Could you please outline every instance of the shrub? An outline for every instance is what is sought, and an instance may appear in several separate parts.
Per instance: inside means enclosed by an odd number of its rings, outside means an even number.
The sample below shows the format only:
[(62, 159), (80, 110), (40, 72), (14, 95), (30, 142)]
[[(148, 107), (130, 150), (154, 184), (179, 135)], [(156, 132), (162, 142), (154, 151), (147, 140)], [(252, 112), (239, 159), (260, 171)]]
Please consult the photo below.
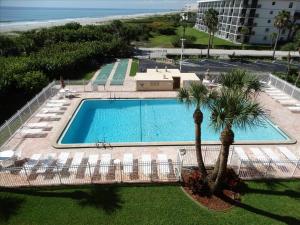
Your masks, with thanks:
[(187, 175), (184, 179), (185, 185), (186, 186), (194, 193), (192, 194), (197, 194), (201, 196), (208, 196), (210, 193), (208, 183), (203, 180), (200, 172), (198, 169), (194, 169), (189, 173)]

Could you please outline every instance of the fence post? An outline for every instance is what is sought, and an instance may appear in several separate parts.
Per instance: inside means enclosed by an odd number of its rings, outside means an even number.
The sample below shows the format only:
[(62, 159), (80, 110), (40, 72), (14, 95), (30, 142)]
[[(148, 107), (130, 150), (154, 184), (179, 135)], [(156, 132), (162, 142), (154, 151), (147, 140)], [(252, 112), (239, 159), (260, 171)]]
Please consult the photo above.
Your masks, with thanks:
[(293, 169), (292, 177), (294, 177), (295, 172), (298, 167), (298, 165), (300, 165), (299, 161), (300, 163), (300, 160), (299, 159), (296, 163), (294, 171)]
[(123, 166), (121, 161), (119, 164), (120, 171), (120, 175), (121, 181), (120, 180), (121, 184), (123, 181)]
[(230, 155), (229, 165), (231, 165), (231, 161), (233, 156), (234, 150), (234, 146), (232, 146), (231, 157)]
[(92, 176), (90, 167), (90, 163), (88, 161), (87, 166), (88, 164), (89, 176), (90, 174), (91, 184), (92, 182)]
[(240, 163), (238, 167), (238, 172), (237, 173), (239, 177), (240, 174), (240, 170), (243, 162), (244, 161), (240, 160)]
[(62, 186), (62, 183), (60, 173), (58, 166), (58, 164), (56, 167), (58, 176), (59, 178), (60, 183)]
[(24, 169), (27, 181), (29, 185), (30, 187), (31, 185), (31, 184), (29, 180), (28, 174), (27, 173), (26, 166), (24, 166)]
[(17, 114), (18, 112), (18, 116), (21, 122), (22, 125), (23, 123), (23, 121), (20, 114), (20, 111), (18, 109)]
[(85, 86), (85, 80), (83, 78), (83, 92), (85, 92), (86, 91)]
[(6, 122), (6, 126), (8, 129), (10, 135), (11, 137), (12, 133), (7, 120), (6, 120), (5, 124)]
[(265, 172), (264, 177), (267, 177), (268, 172), (271, 165), (271, 160), (269, 160), (269, 162)]
[(29, 109), (31, 115), (32, 113), (32, 112), (29, 102), (27, 102), (27, 106)]

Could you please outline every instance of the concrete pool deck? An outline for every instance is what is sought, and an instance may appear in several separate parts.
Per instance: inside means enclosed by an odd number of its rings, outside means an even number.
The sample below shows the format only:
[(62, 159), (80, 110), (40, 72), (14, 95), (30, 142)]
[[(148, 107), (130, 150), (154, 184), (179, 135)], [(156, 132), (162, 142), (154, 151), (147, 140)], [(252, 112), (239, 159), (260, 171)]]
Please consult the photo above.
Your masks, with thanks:
[[(182, 146), (137, 146), (115, 147), (111, 150), (105, 149), (100, 149), (95, 147), (87, 148), (77, 148), (73, 149), (67, 148), (55, 148), (53, 144), (57, 141), (57, 137), (60, 135), (62, 130), (72, 116), (73, 113), (82, 99), (89, 98), (110, 98), (112, 93), (106, 92), (83, 92), (76, 98), (71, 99), (69, 105), (63, 115), (61, 115), (61, 119), (57, 121), (50, 121), (48, 122), (52, 127), (51, 131), (47, 132), (47, 136), (42, 138), (22, 138), (17, 134), (3, 147), (6, 149), (21, 150), (21, 156), (29, 158), (32, 154), (39, 153), (45, 154), (48, 153), (58, 153), (67, 151), (72, 152), (84, 152), (87, 154), (100, 153), (104, 153), (108, 152), (112, 153), (114, 159), (122, 159), (124, 152), (130, 152), (134, 154), (134, 157), (139, 157), (140, 155), (145, 153), (150, 154), (155, 158), (158, 153), (163, 153), (167, 154), (169, 159), (176, 160), (177, 154), (177, 150)], [(281, 128), (286, 131), (292, 138), (299, 139), (300, 137), (300, 114), (293, 113), (284, 107), (264, 93), (262, 92), (258, 98), (266, 110), (268, 110), (270, 118)], [(172, 98), (176, 97), (177, 92), (117, 92), (115, 97), (120, 98)], [(280, 145), (282, 146), (286, 146), (291, 150), (299, 157), (300, 153), (300, 145), (298, 141), (294, 144)], [(40, 120), (33, 116), (26, 122), (31, 123), (37, 122)], [(242, 145), (246, 151), (252, 147), (257, 146), (257, 144), (252, 144), (248, 145)], [(266, 145), (260, 145), (260, 147), (270, 147), (272, 148), (278, 144), (270, 144)], [(74, 85), (72, 89), (77, 89)]]

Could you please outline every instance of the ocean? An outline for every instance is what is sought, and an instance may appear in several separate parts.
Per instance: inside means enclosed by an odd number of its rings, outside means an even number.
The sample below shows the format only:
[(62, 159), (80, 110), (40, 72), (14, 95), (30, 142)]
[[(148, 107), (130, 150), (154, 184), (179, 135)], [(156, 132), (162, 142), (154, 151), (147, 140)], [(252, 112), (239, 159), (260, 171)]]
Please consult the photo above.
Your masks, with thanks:
[(133, 9), (99, 8), (47, 8), (25, 7), (0, 7), (0, 24), (13, 23), (24, 22), (51, 21), (64, 20), (69, 19), (92, 18), (102, 18), (116, 16), (120, 16), (142, 14), (152, 13), (169, 12), (173, 10), (159, 9)]

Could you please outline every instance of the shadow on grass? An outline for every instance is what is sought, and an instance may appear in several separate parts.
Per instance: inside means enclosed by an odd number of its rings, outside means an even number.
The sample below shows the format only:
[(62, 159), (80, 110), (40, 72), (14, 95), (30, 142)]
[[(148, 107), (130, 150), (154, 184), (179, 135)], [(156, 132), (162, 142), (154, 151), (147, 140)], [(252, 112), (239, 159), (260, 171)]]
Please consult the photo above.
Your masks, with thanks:
[(122, 204), (121, 198), (119, 192), (119, 188), (111, 186), (102, 186), (95, 185), (79, 190), (66, 189), (63, 191), (52, 189), (53, 190), (33, 189), (12, 189), (6, 190), (6, 192), (15, 193), (21, 194), (29, 196), (33, 196), (45, 198), (68, 198), (77, 201), (78, 204), (83, 207), (88, 207), (88, 206), (97, 208), (102, 210), (109, 214), (121, 208)]
[[(247, 184), (246, 186), (245, 182), (241, 188), (241, 193), (244, 194), (251, 193), (268, 195), (283, 196), (287, 196), (298, 200), (299, 198), (300, 200), (300, 185), (299, 187), (299, 191), (298, 191), (287, 189), (288, 187), (281, 182), (283, 181), (277, 180), (268, 180), (266, 181), (255, 181), (256, 183), (260, 183), (266, 185), (267, 188), (266, 189), (262, 189), (250, 188)], [(276, 190), (279, 187), (287, 188), (284, 190), (280, 191)]]
[[(284, 216), (280, 215), (261, 209), (255, 207), (238, 201), (236, 201), (222, 194), (217, 196), (222, 199), (224, 201), (243, 209), (253, 213), (273, 219), (279, 221), (288, 225), (298, 225), (300, 224), (300, 220), (294, 217), (290, 216)], [(300, 198), (300, 192), (299, 192), (292, 190), (276, 191), (275, 188), (279, 186), (282, 186), (278, 180), (278, 182), (274, 180), (272, 185), (271, 182), (273, 181), (258, 181), (258, 183), (265, 183), (267, 188), (265, 189), (259, 189), (249, 188), (244, 182), (244, 184), (241, 188), (241, 193), (243, 194), (252, 193), (256, 193), (265, 195), (286, 196), (293, 198)]]
[(0, 196), (0, 221), (4, 221), (5, 222), (9, 220), (10, 218), (11, 217), (17, 214), (19, 209), (20, 209), (22, 204), (24, 201), (24, 199), (18, 197), (4, 196)]

